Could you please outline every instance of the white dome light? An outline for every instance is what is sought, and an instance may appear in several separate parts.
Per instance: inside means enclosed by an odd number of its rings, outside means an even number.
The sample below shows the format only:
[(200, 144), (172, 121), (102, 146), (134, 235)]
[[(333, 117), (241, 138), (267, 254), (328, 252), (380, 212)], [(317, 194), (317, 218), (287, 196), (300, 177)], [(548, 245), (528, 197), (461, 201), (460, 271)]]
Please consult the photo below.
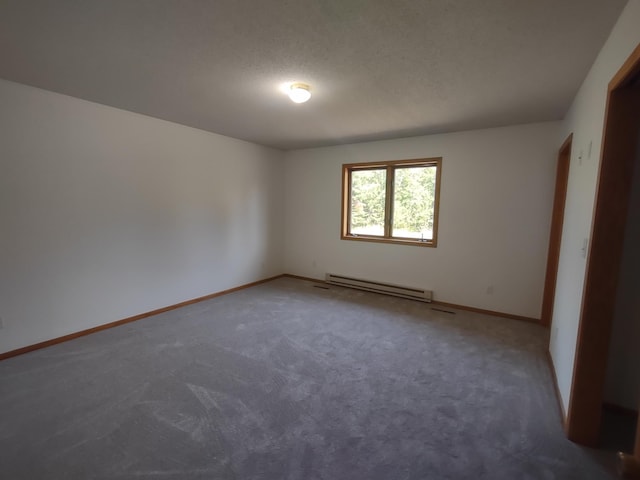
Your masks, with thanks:
[(311, 96), (310, 90), (310, 86), (302, 83), (295, 83), (290, 86), (288, 94), (291, 100), (296, 103), (303, 103), (309, 100)]

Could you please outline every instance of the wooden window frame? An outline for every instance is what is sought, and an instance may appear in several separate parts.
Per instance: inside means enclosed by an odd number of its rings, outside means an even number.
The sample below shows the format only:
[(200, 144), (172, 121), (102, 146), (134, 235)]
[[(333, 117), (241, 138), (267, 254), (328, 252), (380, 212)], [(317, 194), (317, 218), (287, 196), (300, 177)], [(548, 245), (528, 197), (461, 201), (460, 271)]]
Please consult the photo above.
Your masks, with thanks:
[[(439, 201), (441, 185), (442, 157), (431, 158), (372, 162), (342, 164), (342, 205), (341, 228), (341, 240), (347, 240), (396, 244), (427, 247), (437, 247), (439, 210)], [(436, 167), (434, 204), (433, 238), (429, 240), (392, 236), (392, 223), (393, 218), (392, 203), (394, 195), (394, 173), (397, 168), (420, 167)], [(375, 236), (350, 233), (351, 203), (351, 173), (360, 170), (377, 170), (375, 169), (386, 170), (385, 216), (383, 236)]]

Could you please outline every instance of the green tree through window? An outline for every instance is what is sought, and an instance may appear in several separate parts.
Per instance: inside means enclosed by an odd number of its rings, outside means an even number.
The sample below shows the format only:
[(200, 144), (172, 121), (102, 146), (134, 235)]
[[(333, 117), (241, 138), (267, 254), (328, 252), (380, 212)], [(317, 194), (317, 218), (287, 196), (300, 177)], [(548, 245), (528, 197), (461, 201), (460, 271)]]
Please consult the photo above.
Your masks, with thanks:
[(343, 165), (343, 239), (406, 243), (432, 246), (436, 246), (437, 229), (439, 186), (441, 158), (431, 159)]
[(352, 172), (351, 179), (351, 217), (352, 233), (357, 234), (363, 234), (384, 235), (386, 181), (386, 170), (380, 169), (375, 170), (364, 170)]

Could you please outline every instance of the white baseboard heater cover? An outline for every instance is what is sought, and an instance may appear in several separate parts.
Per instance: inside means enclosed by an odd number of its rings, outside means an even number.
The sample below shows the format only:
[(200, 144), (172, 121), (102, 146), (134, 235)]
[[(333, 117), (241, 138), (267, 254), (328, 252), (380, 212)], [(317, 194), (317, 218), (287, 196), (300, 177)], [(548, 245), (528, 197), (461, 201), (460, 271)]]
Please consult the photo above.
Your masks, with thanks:
[(401, 286), (393, 284), (366, 280), (334, 274), (328, 273), (325, 276), (326, 283), (373, 292), (395, 296), (421, 301), (426, 302), (432, 302), (433, 291), (414, 287)]

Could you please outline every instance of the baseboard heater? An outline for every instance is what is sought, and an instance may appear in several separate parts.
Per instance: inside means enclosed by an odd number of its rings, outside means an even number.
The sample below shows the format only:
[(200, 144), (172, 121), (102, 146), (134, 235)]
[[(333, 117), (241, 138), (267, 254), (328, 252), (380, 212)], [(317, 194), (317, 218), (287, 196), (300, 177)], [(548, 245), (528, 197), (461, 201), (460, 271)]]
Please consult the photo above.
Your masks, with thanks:
[(366, 280), (334, 274), (328, 273), (325, 276), (325, 281), (330, 284), (357, 289), (394, 296), (416, 300), (424, 302), (431, 302), (433, 295), (432, 291), (419, 288), (402, 286), (392, 284)]

